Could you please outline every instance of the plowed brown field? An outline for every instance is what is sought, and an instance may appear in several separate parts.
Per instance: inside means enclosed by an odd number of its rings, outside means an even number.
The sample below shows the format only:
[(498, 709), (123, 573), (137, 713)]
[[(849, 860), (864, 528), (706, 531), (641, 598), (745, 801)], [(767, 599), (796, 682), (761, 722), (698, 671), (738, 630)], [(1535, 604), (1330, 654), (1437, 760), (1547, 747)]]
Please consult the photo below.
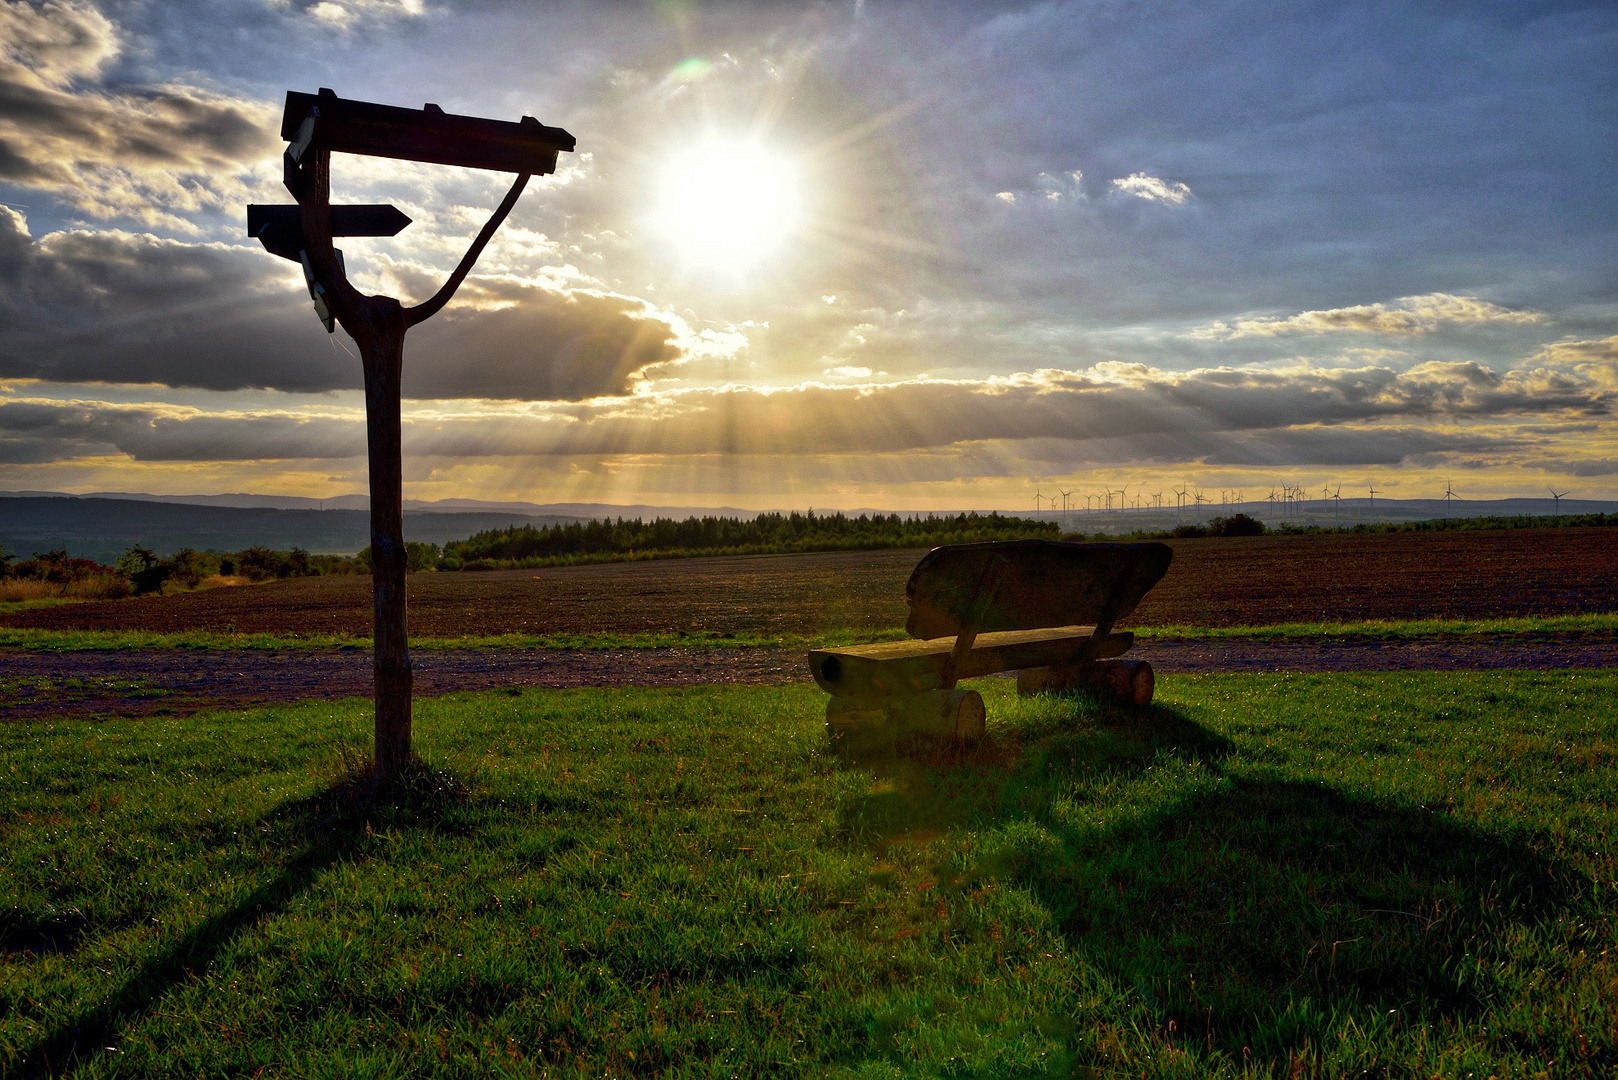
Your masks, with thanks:
[[(1618, 605), (1618, 531), (1607, 527), (1450, 533), (1236, 538), (1174, 541), (1175, 559), (1165, 579), (1146, 599), (1130, 623), (1223, 626), (1295, 621), (1497, 616), (1611, 611)], [(528, 571), (413, 575), (409, 582), (410, 633), (421, 636), (576, 633), (713, 632), (812, 633), (846, 627), (858, 632), (904, 625), (903, 584), (922, 552), (911, 550), (651, 561)], [(357, 576), (291, 580), (266, 585), (35, 610), (0, 616), (0, 625), (62, 629), (120, 629), (369, 634), (370, 578)]]

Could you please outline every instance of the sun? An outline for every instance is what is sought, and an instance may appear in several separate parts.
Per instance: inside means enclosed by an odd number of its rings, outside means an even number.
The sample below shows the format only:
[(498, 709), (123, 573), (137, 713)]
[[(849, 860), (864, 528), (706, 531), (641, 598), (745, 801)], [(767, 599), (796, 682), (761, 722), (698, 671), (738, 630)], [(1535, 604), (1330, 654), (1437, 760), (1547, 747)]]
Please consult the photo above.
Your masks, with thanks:
[(753, 141), (715, 136), (683, 150), (666, 162), (661, 178), (654, 220), (659, 230), (675, 244), (685, 262), (738, 273), (773, 255), (799, 226), (802, 210), (798, 171), (792, 160)]

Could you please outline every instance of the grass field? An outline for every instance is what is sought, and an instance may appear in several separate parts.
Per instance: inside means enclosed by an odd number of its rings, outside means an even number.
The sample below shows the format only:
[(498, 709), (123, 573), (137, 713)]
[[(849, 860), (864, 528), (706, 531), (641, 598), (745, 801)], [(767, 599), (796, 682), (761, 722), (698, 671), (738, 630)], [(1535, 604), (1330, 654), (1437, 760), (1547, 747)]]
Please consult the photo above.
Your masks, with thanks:
[(819, 721), (825, 698), (810, 688), (523, 692), (445, 697), (418, 704), (417, 743), (433, 764), (404, 806), (364, 808), (344, 781), (369, 737), (369, 706), (361, 701), (141, 720), (35, 722), (0, 728), (0, 940), (0, 1073), (104, 1075), (912, 1076), (1493, 1075), (1610, 1076), (1618, 1066), (1618, 756), (1618, 672), (1591, 673), (1173, 677), (1160, 682), (1158, 706), (1137, 717), (1073, 699), (1017, 699), (1002, 680), (987, 680), (992, 740), (966, 757), (934, 747), (852, 761), (828, 753)]

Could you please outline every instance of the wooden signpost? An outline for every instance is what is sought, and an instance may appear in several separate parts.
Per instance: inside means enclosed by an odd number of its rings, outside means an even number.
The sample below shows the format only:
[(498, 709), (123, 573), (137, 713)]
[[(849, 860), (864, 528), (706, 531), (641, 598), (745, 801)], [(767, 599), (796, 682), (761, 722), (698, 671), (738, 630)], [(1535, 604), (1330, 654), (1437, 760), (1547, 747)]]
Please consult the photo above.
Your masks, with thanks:
[[(406, 552), (402, 526), (401, 381), (404, 333), (445, 307), (533, 175), (554, 173), (559, 152), (575, 150), (574, 136), (527, 117), (516, 123), (449, 114), (431, 103), (420, 110), (342, 99), (324, 87), (316, 94), (288, 92), (280, 133), (289, 144), (284, 156), (284, 180), (297, 205), (248, 207), (249, 232), (272, 253), (302, 264), (317, 314), (330, 333), (340, 323), (359, 345), (366, 395), (371, 517), (375, 727), (375, 781), (380, 787), (398, 775), (411, 757), (411, 671), (406, 632)], [(330, 201), (330, 156), (334, 151), (517, 173), (513, 185), (443, 286), (429, 300), (407, 309), (394, 297), (362, 294), (348, 282), (334, 236), (394, 236), (411, 221), (392, 206), (331, 206)]]

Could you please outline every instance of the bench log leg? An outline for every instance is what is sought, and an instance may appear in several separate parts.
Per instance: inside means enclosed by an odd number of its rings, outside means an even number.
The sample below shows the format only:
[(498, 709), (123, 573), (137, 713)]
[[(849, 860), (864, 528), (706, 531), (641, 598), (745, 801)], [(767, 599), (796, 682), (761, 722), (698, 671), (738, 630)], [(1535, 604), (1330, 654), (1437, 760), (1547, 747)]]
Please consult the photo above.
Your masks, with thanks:
[(856, 740), (878, 735), (886, 738), (917, 731), (944, 737), (963, 743), (975, 743), (984, 735), (986, 710), (981, 696), (976, 690), (933, 690), (903, 697), (877, 698), (832, 697), (827, 707), (827, 730), (834, 743), (847, 739)]
[(1155, 675), (1147, 661), (1114, 659), (1020, 670), (1017, 675), (1018, 694), (1026, 695), (1043, 692), (1079, 691), (1132, 706), (1150, 705), (1155, 688)]

